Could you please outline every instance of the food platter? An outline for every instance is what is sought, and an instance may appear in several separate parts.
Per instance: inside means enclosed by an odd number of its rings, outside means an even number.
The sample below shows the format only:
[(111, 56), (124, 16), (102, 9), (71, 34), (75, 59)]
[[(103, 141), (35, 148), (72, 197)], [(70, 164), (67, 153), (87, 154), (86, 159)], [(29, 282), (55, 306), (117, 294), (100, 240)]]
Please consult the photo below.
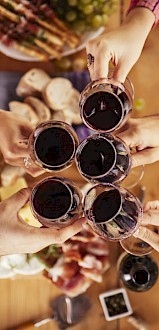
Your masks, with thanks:
[[(39, 58), (27, 55), (26, 55), (18, 50), (14, 49), (12, 46), (8, 46), (4, 45), (0, 40), (0, 51), (7, 56), (17, 60), (29, 62), (37, 62), (41, 60)], [(65, 47), (62, 53), (62, 57), (70, 55), (80, 51), (84, 48), (88, 40), (95, 38), (102, 34), (104, 30), (104, 27), (101, 27), (95, 31), (89, 32), (84, 33), (82, 37), (81, 38), (81, 42), (79, 46), (75, 48)], [(50, 59), (52, 59), (55, 57), (51, 56)]]

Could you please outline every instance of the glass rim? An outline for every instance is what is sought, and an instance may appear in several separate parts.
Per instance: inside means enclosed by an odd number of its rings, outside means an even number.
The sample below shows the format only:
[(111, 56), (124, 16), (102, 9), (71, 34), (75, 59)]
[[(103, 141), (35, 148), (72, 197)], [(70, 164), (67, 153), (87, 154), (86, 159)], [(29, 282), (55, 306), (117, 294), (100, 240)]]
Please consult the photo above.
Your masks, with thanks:
[(114, 152), (114, 161), (112, 165), (108, 171), (100, 175), (95, 176), (86, 174), (81, 170), (81, 166), (79, 166), (79, 163), (77, 159), (78, 155), (77, 155), (80, 150), (81, 147), (83, 151), (83, 149), (89, 141), (87, 140), (94, 140), (98, 139), (98, 135), (100, 135), (100, 133), (96, 133), (98, 134), (94, 134), (84, 139), (79, 145), (77, 149), (75, 154), (75, 158), (76, 164), (81, 174), (85, 177), (90, 181), (90, 179), (96, 179), (101, 178), (106, 175), (113, 169), (116, 162), (117, 156), (117, 152), (112, 142), (108, 140), (108, 138), (103, 136), (99, 136), (99, 139), (103, 139), (107, 141), (111, 146)]
[[(68, 163), (74, 159), (76, 150), (76, 143), (73, 134), (75, 134), (77, 140), (78, 146), (79, 144), (79, 140), (77, 135), (74, 129), (68, 124), (64, 122), (60, 121), (57, 121), (51, 120), (40, 124), (35, 128), (33, 132), (30, 136), (29, 139), (29, 143), (31, 140), (33, 136), (34, 138), (33, 146), (34, 148), (35, 162), (36, 162), (42, 166), (39, 167), (46, 166), (46, 169), (50, 171), (56, 171), (62, 169)], [(43, 162), (38, 156), (36, 150), (36, 143), (38, 138), (41, 133), (47, 129), (52, 128), (54, 127), (57, 127), (66, 131), (71, 138), (73, 143), (73, 151), (71, 156), (66, 162), (59, 165), (48, 165), (48, 164)], [(66, 125), (66, 129), (65, 127)]]
[[(120, 196), (120, 206), (118, 210), (113, 217), (108, 220), (107, 220), (104, 222), (95, 222), (94, 217), (93, 219), (93, 223), (97, 225), (100, 225), (111, 222), (120, 212), (122, 208), (122, 200), (123, 200), (120, 190), (120, 188), (113, 184), (109, 183), (99, 183), (101, 184), (97, 184), (90, 188), (87, 192), (84, 198), (83, 203), (83, 209), (85, 217), (90, 220), (86, 214), (85, 205), (86, 207), (86, 199), (87, 199), (90, 192), (95, 189), (99, 187), (104, 187), (102, 188), (106, 187), (104, 188), (111, 187), (115, 189), (113, 190), (117, 190)], [(93, 204), (93, 203), (95, 200), (97, 196), (95, 196), (95, 199), (94, 197), (91, 203), (91, 207)]]
[[(97, 131), (105, 133), (110, 133), (117, 129), (120, 124), (122, 123), (124, 115), (124, 111), (122, 103), (120, 99), (115, 93), (109, 92), (109, 94), (111, 94), (119, 101), (121, 108), (122, 113), (119, 121), (116, 125), (109, 129), (105, 130), (98, 128), (94, 128), (94, 126), (93, 126), (85, 119), (84, 114), (83, 107), (85, 103), (85, 101), (81, 106), (81, 102), (80, 105), (80, 111), (82, 120), (85, 125), (90, 129), (94, 131)], [(89, 97), (97, 92), (95, 91), (91, 93), (88, 97)]]
[[(73, 202), (73, 194), (68, 184), (70, 184), (64, 181), (68, 181), (64, 178), (56, 177), (46, 177), (48, 178), (43, 179), (37, 183), (36, 183), (32, 189), (30, 196), (30, 204), (34, 214), (35, 214), (39, 217), (50, 222), (52, 222), (66, 218), (69, 211), (71, 210)], [(33, 202), (35, 195), (36, 192), (39, 186), (45, 182), (47, 182), (48, 181), (57, 181), (64, 185), (66, 187), (70, 194), (71, 199), (69, 208), (67, 210), (63, 215), (57, 218), (47, 218), (39, 214), (35, 209)], [(40, 220), (39, 221), (40, 223)]]

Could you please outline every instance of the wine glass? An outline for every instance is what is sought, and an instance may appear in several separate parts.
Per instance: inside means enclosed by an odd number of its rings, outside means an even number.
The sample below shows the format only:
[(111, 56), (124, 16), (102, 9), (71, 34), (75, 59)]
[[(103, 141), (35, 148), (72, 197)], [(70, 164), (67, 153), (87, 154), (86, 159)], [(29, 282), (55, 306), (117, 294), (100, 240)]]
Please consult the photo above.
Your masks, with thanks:
[[(139, 238), (138, 238), (134, 236), (131, 236), (122, 241), (120, 243), (122, 247), (127, 253), (137, 256), (141, 256), (150, 254), (153, 250), (153, 247)], [(140, 202), (143, 202), (145, 195), (145, 190), (146, 190), (145, 186), (142, 186), (141, 189)], [(148, 228), (156, 233), (158, 233), (158, 228), (154, 225), (147, 225)]]
[(117, 269), (119, 273), (119, 275), (124, 285), (129, 289), (133, 291), (139, 292), (143, 292), (148, 290), (152, 288), (152, 287), (156, 282), (158, 278), (158, 267), (156, 262), (149, 256), (137, 256), (128, 254), (125, 252), (120, 255), (120, 256), (117, 263)]
[(90, 136), (83, 140), (77, 148), (75, 158), (76, 164), (79, 171), (82, 176), (88, 181), (92, 183), (119, 183), (124, 180), (124, 182), (122, 185), (129, 189), (137, 184), (141, 179), (143, 175), (143, 169), (138, 171), (134, 171), (131, 167), (132, 159), (129, 147), (121, 139), (110, 134), (102, 133), (98, 133)]
[(82, 215), (82, 195), (79, 188), (70, 180), (65, 178), (59, 177), (49, 177), (42, 180), (33, 187), (30, 198), (30, 202), (32, 211), (34, 215), (39, 221), (42, 225), (46, 227), (50, 227), (54, 226), (54, 228), (59, 228), (67, 226), (73, 222), (77, 219)]
[(120, 128), (125, 124), (129, 117), (132, 110), (134, 94), (134, 89), (132, 83), (127, 77), (124, 84), (114, 81), (112, 78), (113, 71), (110, 71), (107, 78), (98, 79), (89, 83), (84, 89), (81, 94), (80, 101), (79, 103), (81, 112), (81, 117), (86, 126), (95, 131), (109, 133)]
[(37, 126), (29, 138), (28, 145), (28, 151), (30, 156), (34, 163), (47, 171), (60, 171), (70, 166), (73, 161), (75, 156), (75, 152), (79, 142), (77, 135), (73, 128), (65, 122), (57, 121), (47, 121)]
[(142, 207), (140, 202), (131, 192), (124, 188), (108, 183), (98, 184), (89, 189), (84, 199), (83, 203), (83, 207), (85, 216), (88, 220), (89, 224), (96, 233), (103, 238), (113, 241), (119, 241), (123, 240), (133, 234), (138, 228), (140, 224), (142, 216)]

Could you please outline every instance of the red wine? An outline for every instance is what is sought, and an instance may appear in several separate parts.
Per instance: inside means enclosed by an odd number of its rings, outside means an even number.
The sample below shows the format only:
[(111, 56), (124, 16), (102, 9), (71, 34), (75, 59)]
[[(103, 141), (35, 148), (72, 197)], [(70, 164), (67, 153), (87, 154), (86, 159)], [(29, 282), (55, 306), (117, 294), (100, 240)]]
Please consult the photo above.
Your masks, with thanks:
[(128, 237), (134, 233), (137, 230), (138, 224), (142, 215), (142, 208), (140, 203), (128, 190), (114, 186), (110, 184), (100, 184), (91, 188), (88, 192), (84, 200), (84, 209), (85, 215), (90, 225), (95, 232), (100, 236), (105, 239), (114, 240), (118, 241)]
[(95, 223), (100, 223), (108, 221), (114, 217), (118, 212), (120, 210), (121, 202), (121, 197), (119, 192), (117, 191), (119, 190), (112, 190), (108, 191), (105, 191), (103, 192), (99, 195), (98, 196), (93, 203), (92, 208), (92, 212), (94, 219)]
[(75, 149), (73, 138), (71, 136), (65, 129), (57, 127), (51, 127), (42, 131), (36, 138), (34, 145), (36, 156), (41, 163), (45, 166), (42, 167), (50, 168), (57, 167), (63, 164), (64, 164), (73, 156)]
[(66, 185), (61, 182), (58, 181), (53, 179), (48, 179), (43, 182), (36, 187), (33, 198), (33, 204), (35, 212), (39, 215), (44, 218), (51, 219), (57, 219), (63, 216), (67, 213), (70, 208), (70, 205), (72, 205), (71, 194), (70, 190), (68, 189)]
[[(99, 92), (94, 93), (87, 98), (83, 106), (83, 113), (84, 119), (92, 128), (104, 131), (108, 131), (114, 129), (119, 123), (121, 121), (123, 112), (122, 111), (122, 103), (120, 99), (116, 96), (110, 93), (102, 91), (97, 91)], [(125, 97), (127, 100), (127, 97), (125, 93)]]
[(94, 135), (84, 140), (83, 141), (78, 148), (76, 154), (76, 160), (78, 168), (82, 175), (88, 180), (96, 183), (114, 183), (122, 181), (127, 175), (130, 169), (131, 165), (131, 156), (127, 146), (119, 139), (107, 134), (94, 134)]
[(80, 165), (81, 171), (87, 175), (92, 176), (100, 176), (108, 172), (112, 167), (115, 161), (116, 155), (115, 150), (111, 144), (105, 139), (100, 138), (98, 139), (90, 139), (85, 145), (81, 152), (80, 157)]
[(126, 254), (123, 258), (120, 263), (119, 270), (120, 277), (127, 288), (131, 290), (141, 292), (149, 290), (156, 282), (158, 277), (158, 267), (156, 263), (151, 257), (147, 256), (140, 256), (140, 257), (132, 255)]

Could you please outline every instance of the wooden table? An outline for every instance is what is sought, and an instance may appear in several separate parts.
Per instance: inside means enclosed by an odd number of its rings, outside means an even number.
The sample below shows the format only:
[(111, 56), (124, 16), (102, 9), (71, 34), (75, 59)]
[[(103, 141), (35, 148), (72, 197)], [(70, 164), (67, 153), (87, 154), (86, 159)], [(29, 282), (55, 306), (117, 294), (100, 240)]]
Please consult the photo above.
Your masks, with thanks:
[[(61, 293), (53, 284), (41, 275), (36, 276), (19, 276), (13, 279), (8, 279), (0, 280), (0, 330), (15, 329), (17, 325), (33, 320), (40, 319), (51, 314), (51, 310), (48, 303)], [(159, 99), (158, 95), (159, 77), (159, 44), (158, 40), (159, 34), (159, 27), (150, 33), (150, 34), (138, 63), (134, 67), (130, 74), (130, 77), (135, 87), (135, 98), (144, 98), (145, 102), (145, 108), (141, 111), (134, 111), (133, 115), (137, 117), (141, 117), (148, 114), (159, 113)], [(128, 324), (126, 317), (118, 321), (107, 322), (104, 317), (99, 301), (98, 296), (102, 292), (116, 288), (122, 285), (119, 280), (116, 268), (116, 262), (121, 251), (122, 251), (118, 243), (109, 243), (110, 250), (111, 268), (105, 273), (104, 280), (101, 284), (94, 284), (88, 289), (87, 294), (91, 299), (93, 305), (90, 311), (84, 320), (78, 325), (72, 328), (72, 330), (103, 330), (107, 329), (112, 330), (132, 330), (135, 328)], [(149, 330), (159, 330), (159, 317), (158, 313), (159, 299), (159, 280), (151, 290), (144, 293), (137, 293), (127, 290), (133, 309), (148, 322)], [(146, 196), (145, 200), (159, 199), (159, 178), (158, 163), (146, 166), (144, 176), (138, 187), (134, 190), (138, 194), (141, 185), (146, 185)], [(19, 62), (8, 58), (0, 53), (0, 70), (25, 72), (30, 68), (34, 66), (43, 68), (50, 73), (56, 71), (53, 62), (45, 63), (29, 63)], [(119, 11), (112, 17), (108, 28), (110, 30), (119, 26), (120, 18)], [(75, 170), (71, 172), (67, 170), (64, 175), (69, 176), (81, 183), (81, 178)], [(57, 324), (53, 321), (42, 327), (43, 330), (57, 330)], [(152, 255), (159, 265), (159, 254), (153, 251)], [(85, 50), (71, 57), (72, 58), (85, 56)], [(26, 327), (22, 326), (20, 330), (33, 329), (33, 327)], [(125, 9), (130, 1), (124, 1)]]

